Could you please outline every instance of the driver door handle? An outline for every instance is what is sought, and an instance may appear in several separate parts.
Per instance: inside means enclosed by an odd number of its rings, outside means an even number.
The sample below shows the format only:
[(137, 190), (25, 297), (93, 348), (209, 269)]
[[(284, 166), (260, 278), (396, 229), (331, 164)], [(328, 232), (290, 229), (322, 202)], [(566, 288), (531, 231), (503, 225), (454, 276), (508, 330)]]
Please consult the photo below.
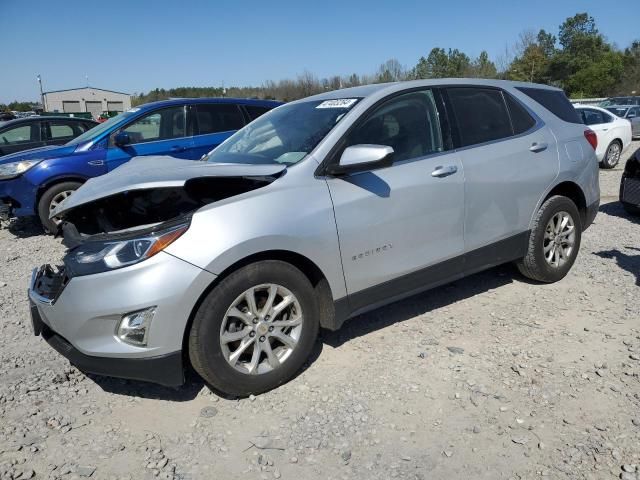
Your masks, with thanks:
[(534, 153), (542, 152), (548, 148), (548, 144), (543, 142), (537, 143), (539, 142), (535, 142), (530, 146), (529, 150)]
[(456, 173), (457, 171), (457, 167), (452, 165), (448, 166), (438, 166), (432, 171), (431, 176), (440, 178), (448, 176)]
[(186, 148), (188, 147), (179, 146), (174, 146), (170, 148), (171, 152), (182, 152), (188, 149)]

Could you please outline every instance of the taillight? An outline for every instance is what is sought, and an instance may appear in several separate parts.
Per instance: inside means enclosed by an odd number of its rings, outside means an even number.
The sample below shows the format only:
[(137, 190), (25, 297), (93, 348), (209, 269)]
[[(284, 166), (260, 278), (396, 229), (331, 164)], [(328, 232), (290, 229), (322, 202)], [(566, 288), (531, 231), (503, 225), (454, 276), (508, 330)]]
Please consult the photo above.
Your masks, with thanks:
[(587, 129), (584, 131), (584, 135), (587, 140), (594, 150), (596, 150), (598, 142), (596, 133), (592, 130), (591, 129)]

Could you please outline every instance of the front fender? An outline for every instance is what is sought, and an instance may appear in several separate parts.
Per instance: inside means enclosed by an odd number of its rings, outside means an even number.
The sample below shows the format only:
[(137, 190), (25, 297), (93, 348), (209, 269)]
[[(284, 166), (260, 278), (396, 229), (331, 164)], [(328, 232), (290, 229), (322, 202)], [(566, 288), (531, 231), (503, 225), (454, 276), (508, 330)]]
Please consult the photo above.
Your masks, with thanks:
[(165, 251), (217, 275), (236, 263), (252, 255), (275, 250), (292, 252), (304, 257), (316, 265), (327, 279), (335, 299), (345, 297), (346, 291), (333, 208), (325, 180), (311, 178), (307, 183), (287, 188), (284, 184), (288, 175), (268, 186), (257, 190), (236, 200), (232, 199), (205, 207), (194, 214), (189, 230)]

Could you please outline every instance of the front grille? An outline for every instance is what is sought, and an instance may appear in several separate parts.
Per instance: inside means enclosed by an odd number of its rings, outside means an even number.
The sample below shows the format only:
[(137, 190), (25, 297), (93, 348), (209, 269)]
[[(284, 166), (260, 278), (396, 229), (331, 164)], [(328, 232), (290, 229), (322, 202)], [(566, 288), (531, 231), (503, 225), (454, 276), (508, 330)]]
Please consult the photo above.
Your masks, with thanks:
[(622, 200), (625, 202), (637, 205), (640, 205), (640, 180), (633, 178), (625, 178), (623, 186)]

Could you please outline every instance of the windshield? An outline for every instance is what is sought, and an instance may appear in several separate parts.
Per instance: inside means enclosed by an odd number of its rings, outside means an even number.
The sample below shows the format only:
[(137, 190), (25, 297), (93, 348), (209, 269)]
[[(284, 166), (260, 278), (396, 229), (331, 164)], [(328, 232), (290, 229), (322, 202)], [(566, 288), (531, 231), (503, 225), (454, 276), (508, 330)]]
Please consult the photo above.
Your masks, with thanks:
[(93, 139), (129, 118), (139, 110), (137, 109), (133, 109), (126, 112), (124, 112), (94, 127), (68, 142), (66, 145), (77, 145), (86, 141)]
[(358, 98), (319, 100), (289, 104), (279, 107), (260, 117), (238, 132), (217, 148), (208, 154), (207, 161), (218, 163), (267, 164), (274, 163), (292, 165), (305, 158), (357, 102)]
[(620, 117), (624, 118), (629, 108), (627, 107), (608, 107), (605, 109), (617, 116)]

